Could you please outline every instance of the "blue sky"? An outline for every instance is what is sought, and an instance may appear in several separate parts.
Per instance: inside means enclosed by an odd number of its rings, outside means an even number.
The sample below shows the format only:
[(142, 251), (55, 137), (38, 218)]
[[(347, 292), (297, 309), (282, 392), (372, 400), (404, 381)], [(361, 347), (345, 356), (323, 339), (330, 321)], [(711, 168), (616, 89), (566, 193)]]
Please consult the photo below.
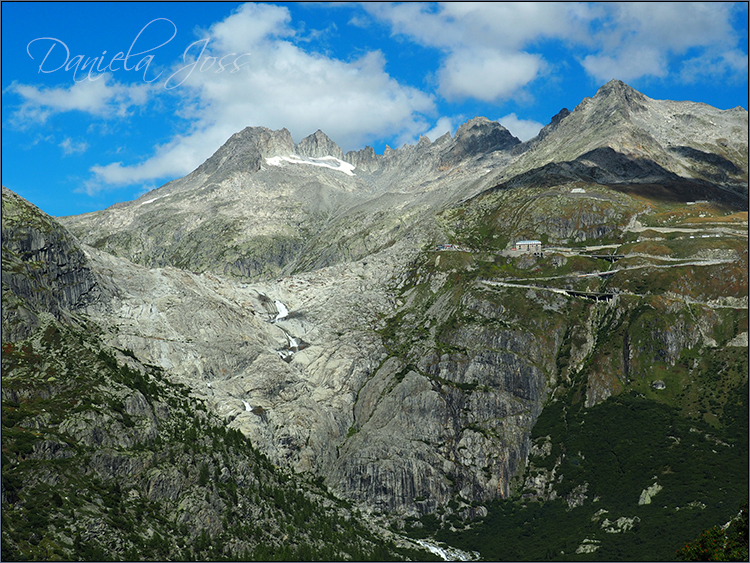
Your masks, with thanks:
[(296, 142), (320, 128), (346, 151), (370, 145), (380, 154), (387, 144), (395, 148), (425, 135), (433, 139), (478, 115), (499, 121), (522, 140), (530, 138), (564, 106), (571, 110), (611, 78), (619, 78), (653, 99), (695, 100), (723, 109), (748, 105), (748, 3), (285, 3), (28, 3), (2, 3), (2, 183), (55, 217), (88, 212), (131, 199), (195, 169), (236, 131), (252, 125), (289, 129)]

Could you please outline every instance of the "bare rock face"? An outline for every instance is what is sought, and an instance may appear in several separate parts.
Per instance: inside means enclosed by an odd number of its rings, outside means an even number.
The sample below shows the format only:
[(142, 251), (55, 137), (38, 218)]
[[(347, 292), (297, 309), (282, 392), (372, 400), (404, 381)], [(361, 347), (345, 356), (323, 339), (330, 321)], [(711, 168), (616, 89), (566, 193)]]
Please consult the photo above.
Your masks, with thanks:
[(284, 129), (273, 131), (263, 127), (248, 127), (234, 135), (210, 158), (196, 170), (194, 174), (208, 176), (216, 184), (222, 177), (220, 169), (232, 172), (243, 170), (254, 172), (260, 169), (263, 157), (292, 154), (294, 150), (294, 145), (291, 135), (288, 130)]
[(343, 152), (327, 135), (318, 129), (315, 133), (307, 137), (298, 143), (295, 148), (296, 153), (303, 156), (314, 157), (319, 157), (332, 156), (340, 160), (343, 159)]
[(359, 392), (355, 412), (355, 432), (340, 449), (338, 460), (330, 481), (351, 497), (369, 503), (384, 511), (407, 510), (414, 514), (433, 511), (449, 502), (457, 494), (467, 502), (473, 500), (482, 502), (509, 495), (512, 476), (523, 466), (528, 450), (527, 435), (537, 414), (546, 383), (544, 375), (513, 354), (483, 350), (463, 355), (436, 357), (426, 356), (425, 371), (408, 369), (393, 363), (383, 365)]
[[(275, 463), (327, 476), (337, 457), (337, 449), (353, 423), (353, 408), (358, 391), (384, 357), (376, 319), (391, 313), (393, 305), (384, 286), (385, 279), (376, 274), (402, 269), (409, 255), (370, 257), (366, 266), (361, 263), (341, 265), (264, 284), (243, 284), (210, 274), (194, 274), (173, 268), (148, 269), (87, 247), (88, 255), (103, 288), (117, 290), (117, 299), (101, 301), (86, 311), (108, 330), (108, 343), (118, 348), (132, 350), (136, 356), (164, 369), (175, 381), (187, 385), (232, 427), (242, 430)], [(125, 408), (138, 409), (135, 397)]]
[(2, 279), (4, 304), (2, 318), (3, 338), (12, 341), (24, 338), (39, 324), (39, 314), (49, 313), (58, 318), (69, 318), (69, 311), (79, 311), (102, 296), (102, 292), (76, 239), (66, 230), (35, 207), (29, 204), (3, 186), (2, 190), (3, 210), (2, 255), (4, 271)]
[(344, 156), (344, 160), (354, 165), (356, 169), (363, 171), (370, 172), (377, 170), (378, 166), (378, 161), (377, 156), (373, 148), (367, 145), (366, 147), (357, 151), (349, 151)]
[(500, 123), (481, 117), (477, 117), (463, 124), (458, 128), (454, 141), (454, 145), (443, 158), (443, 166), (455, 165), (463, 159), (479, 154), (483, 154), (499, 150), (507, 151), (520, 144), (520, 140), (515, 137), (504, 127)]

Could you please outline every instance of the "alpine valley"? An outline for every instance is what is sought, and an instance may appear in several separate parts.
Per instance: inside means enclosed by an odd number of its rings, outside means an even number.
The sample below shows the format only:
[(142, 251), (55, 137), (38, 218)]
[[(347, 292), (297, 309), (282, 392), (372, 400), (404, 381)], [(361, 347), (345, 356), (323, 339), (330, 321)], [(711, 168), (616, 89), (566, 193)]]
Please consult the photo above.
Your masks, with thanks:
[[(3, 560), (395, 560), (670, 560), (703, 530), (733, 521), (748, 496), (748, 114), (742, 107), (723, 111), (697, 102), (653, 100), (619, 81), (610, 81), (571, 111), (563, 108), (534, 139), (522, 143), (500, 124), (478, 116), (448, 135), (376, 154), (371, 148), (345, 153), (320, 130), (295, 144), (289, 132), (250, 126), (238, 132), (193, 172), (131, 201), (81, 216), (51, 218), (4, 186), (2, 194), (2, 550)], [(542, 245), (533, 253), (516, 244), (525, 238)]]

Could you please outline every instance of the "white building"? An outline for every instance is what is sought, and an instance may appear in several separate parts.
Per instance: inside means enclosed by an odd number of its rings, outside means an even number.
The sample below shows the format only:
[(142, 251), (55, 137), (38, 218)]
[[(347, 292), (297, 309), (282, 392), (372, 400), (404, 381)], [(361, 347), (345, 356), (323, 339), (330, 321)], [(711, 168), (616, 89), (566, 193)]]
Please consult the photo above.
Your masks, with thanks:
[(526, 252), (535, 252), (539, 253), (542, 252), (542, 242), (539, 240), (524, 240), (516, 242), (512, 250)]

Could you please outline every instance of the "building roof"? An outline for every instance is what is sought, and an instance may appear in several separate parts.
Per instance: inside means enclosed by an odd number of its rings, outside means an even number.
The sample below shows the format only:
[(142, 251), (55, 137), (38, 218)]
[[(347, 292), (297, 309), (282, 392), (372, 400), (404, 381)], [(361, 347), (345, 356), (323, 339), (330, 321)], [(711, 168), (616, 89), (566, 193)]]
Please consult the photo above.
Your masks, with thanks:
[(521, 240), (523, 241), (518, 241), (517, 240), (516, 245), (525, 244), (542, 244), (540, 240)]

